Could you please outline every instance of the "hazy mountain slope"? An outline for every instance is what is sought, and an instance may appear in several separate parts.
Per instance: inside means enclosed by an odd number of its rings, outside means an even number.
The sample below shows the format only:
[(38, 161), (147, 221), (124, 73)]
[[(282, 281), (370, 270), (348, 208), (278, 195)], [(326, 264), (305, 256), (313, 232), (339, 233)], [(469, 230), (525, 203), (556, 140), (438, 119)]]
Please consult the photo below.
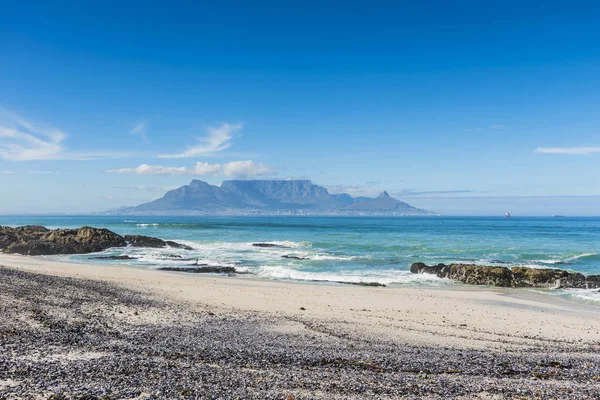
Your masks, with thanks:
[(223, 181), (221, 186), (215, 186), (199, 180), (193, 180), (190, 184), (167, 192), (162, 198), (134, 207), (119, 210), (123, 213), (183, 213), (190, 212), (213, 213), (254, 211), (258, 212), (301, 211), (311, 213), (374, 213), (378, 212), (405, 213), (413, 215), (422, 214), (427, 215), (431, 213), (413, 207), (398, 200), (392, 198), (385, 192), (375, 199), (362, 197), (354, 198), (347, 194), (330, 194), (327, 189), (321, 186), (312, 184), (309, 180), (237, 180)]
[(421, 211), (425, 212), (424, 210), (420, 210), (408, 204), (391, 197), (389, 195), (385, 190), (377, 198), (371, 199), (365, 199), (347, 207), (348, 210), (365, 211), (387, 211), (391, 212), (396, 211), (400, 212), (403, 211)]

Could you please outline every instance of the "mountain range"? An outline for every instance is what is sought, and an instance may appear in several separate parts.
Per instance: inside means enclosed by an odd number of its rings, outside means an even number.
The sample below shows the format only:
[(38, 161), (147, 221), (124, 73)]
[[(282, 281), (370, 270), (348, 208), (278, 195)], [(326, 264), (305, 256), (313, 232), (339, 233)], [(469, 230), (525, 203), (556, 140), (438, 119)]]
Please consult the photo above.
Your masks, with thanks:
[(434, 215), (434, 213), (416, 208), (408, 204), (393, 198), (385, 191), (375, 198), (363, 197), (353, 197), (348, 194), (330, 194), (326, 188), (315, 184), (308, 180), (224, 180), (220, 186), (212, 185), (200, 180), (192, 180), (190, 184), (167, 192), (162, 198), (133, 207), (118, 209), (117, 213), (128, 214), (277, 214), (368, 215)]

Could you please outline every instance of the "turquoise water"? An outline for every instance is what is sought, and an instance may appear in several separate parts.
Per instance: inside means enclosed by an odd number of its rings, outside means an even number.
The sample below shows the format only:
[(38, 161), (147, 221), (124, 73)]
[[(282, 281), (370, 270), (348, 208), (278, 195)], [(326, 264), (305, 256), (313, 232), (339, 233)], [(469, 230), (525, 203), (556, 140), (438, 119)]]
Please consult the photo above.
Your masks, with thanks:
[[(222, 266), (233, 266), (240, 270), (252, 272), (254, 277), (284, 280), (374, 281), (390, 285), (452, 285), (451, 282), (431, 276), (410, 274), (409, 268), (412, 263), (421, 261), (429, 264), (463, 262), (491, 265), (521, 265), (543, 268), (552, 267), (581, 272), (585, 274), (600, 274), (600, 218), (438, 217), (383, 218), (367, 217), (156, 217), (78, 216), (0, 216), (0, 225), (40, 224), (51, 228), (89, 226), (104, 227), (121, 234), (142, 234), (186, 243), (193, 247), (193, 251), (169, 249), (114, 249), (103, 252), (108, 255), (127, 254), (138, 258), (130, 261), (113, 261), (117, 263), (157, 268), (161, 266), (186, 266), (197, 259), (203, 263)], [(568, 292), (590, 300), (600, 300), (600, 293), (589, 291)], [(87, 255), (54, 257), (75, 262), (95, 262)], [(286, 247), (260, 248), (251, 245), (258, 242), (274, 243)], [(285, 259), (284, 254), (308, 259), (304, 260)], [(183, 259), (170, 258), (169, 255), (182, 255)]]

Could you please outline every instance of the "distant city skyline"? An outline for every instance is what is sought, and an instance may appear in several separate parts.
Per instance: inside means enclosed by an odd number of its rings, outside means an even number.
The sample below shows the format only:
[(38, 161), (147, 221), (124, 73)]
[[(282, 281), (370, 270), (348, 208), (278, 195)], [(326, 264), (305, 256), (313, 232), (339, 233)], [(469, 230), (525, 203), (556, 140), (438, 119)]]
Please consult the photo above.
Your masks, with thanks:
[(391, 195), (414, 206), (446, 215), (565, 215), (600, 216), (600, 84), (598, 47), (600, 8), (599, 4), (503, 2), (497, 5), (469, 2), (401, 5), (392, 2), (304, 3), (295, 6), (262, 2), (246, 5), (235, 2), (193, 3), (96, 5), (52, 1), (35, 5), (12, 3), (4, 5), (0, 44), (0, 213), (84, 213), (131, 206), (159, 198), (168, 190), (188, 184), (194, 178), (217, 184), (226, 179), (308, 179), (332, 192), (371, 197), (386, 189)]

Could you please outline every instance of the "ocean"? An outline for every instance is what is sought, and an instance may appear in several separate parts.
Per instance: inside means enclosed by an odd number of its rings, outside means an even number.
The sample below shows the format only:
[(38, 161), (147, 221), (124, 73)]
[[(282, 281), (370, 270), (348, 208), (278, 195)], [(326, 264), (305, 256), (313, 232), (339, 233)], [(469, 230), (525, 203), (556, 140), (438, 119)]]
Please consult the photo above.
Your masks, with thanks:
[[(123, 248), (107, 250), (102, 255), (131, 255), (136, 260), (100, 261), (90, 259), (90, 255), (56, 256), (48, 257), (58, 260), (79, 263), (107, 262), (153, 269), (163, 266), (188, 266), (196, 260), (210, 265), (231, 266), (253, 278), (290, 281), (357, 282), (377, 282), (390, 286), (425, 286), (460, 287), (457, 283), (430, 275), (413, 275), (408, 270), (414, 261), (428, 264), (447, 263), (472, 263), (484, 265), (525, 266), (540, 268), (557, 268), (589, 274), (600, 274), (600, 218), (488, 217), (270, 217), (126, 216), (0, 216), (0, 225), (13, 226), (31, 224), (43, 225), (49, 228), (73, 228), (83, 226), (105, 227), (119, 234), (140, 234), (178, 241), (193, 247), (193, 251), (169, 249)], [(596, 290), (541, 290), (549, 294), (600, 304), (600, 293)], [(255, 247), (252, 243), (272, 243), (281, 247)], [(281, 256), (297, 257), (302, 259), (289, 259)], [(181, 259), (168, 256), (181, 255)]]

